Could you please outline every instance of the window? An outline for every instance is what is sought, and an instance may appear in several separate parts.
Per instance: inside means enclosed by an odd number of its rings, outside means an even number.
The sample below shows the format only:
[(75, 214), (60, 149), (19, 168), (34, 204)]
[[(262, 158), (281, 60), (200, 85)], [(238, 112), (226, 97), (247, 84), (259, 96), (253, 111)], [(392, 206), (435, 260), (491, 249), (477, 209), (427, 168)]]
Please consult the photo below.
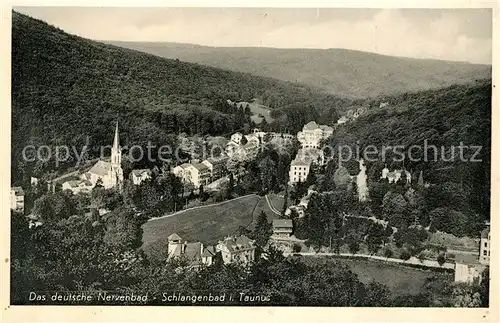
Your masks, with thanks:
[(294, 172), (294, 175), (297, 175), (297, 172)]
[(488, 254), (487, 250), (484, 250), (483, 253), (484, 256), (487, 256), (487, 252)]
[(484, 247), (487, 248), (487, 242), (484, 242)]

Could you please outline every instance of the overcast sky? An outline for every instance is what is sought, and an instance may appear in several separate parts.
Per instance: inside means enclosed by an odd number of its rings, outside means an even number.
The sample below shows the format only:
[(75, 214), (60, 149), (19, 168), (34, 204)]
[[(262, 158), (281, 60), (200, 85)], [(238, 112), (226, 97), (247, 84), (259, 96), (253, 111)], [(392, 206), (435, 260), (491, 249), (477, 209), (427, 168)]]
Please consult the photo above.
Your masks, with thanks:
[(238, 46), (292, 48), (344, 48), (378, 53), (387, 55), (465, 61), (476, 63), (492, 64), (492, 22), (490, 9), (268, 9), (232, 8), (225, 9), (213, 8), (102, 8), (52, 7), (16, 7), (15, 10), (45, 21), (70, 33), (97, 40), (175, 42), (226, 47)]

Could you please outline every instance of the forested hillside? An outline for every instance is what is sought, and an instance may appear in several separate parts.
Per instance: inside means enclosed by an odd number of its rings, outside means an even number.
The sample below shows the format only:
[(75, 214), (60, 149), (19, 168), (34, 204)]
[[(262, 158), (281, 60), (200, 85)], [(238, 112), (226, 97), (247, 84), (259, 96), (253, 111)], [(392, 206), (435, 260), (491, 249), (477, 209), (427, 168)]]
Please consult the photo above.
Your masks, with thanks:
[[(272, 107), (285, 108), (293, 103), (329, 110), (333, 107), (345, 105), (347, 101), (301, 86), (266, 78), (162, 58), (147, 54), (103, 44), (68, 34), (41, 21), (13, 12), (12, 31), (12, 133), (13, 178), (17, 178), (29, 165), (20, 164), (20, 155), (24, 145), (73, 145), (81, 147), (87, 143), (94, 148), (111, 143), (113, 126), (117, 119), (120, 123), (122, 145), (143, 144), (149, 140), (158, 145), (165, 144), (170, 133), (226, 134), (241, 128), (249, 119), (238, 111), (228, 109), (225, 100), (250, 100), (256, 96)], [(46, 165), (37, 165), (38, 169), (51, 169)]]
[[(404, 168), (412, 173), (414, 183), (422, 170), (424, 182), (431, 184), (422, 200), (414, 201), (415, 214), (423, 225), (428, 225), (432, 217), (441, 216), (440, 230), (460, 235), (464, 234), (477, 235), (485, 220), (489, 219), (490, 212), (491, 122), (491, 81), (482, 81), (472, 85), (454, 86), (444, 89), (386, 98), (389, 105), (383, 108), (374, 107), (355, 121), (344, 125), (338, 128), (328, 142), (333, 146), (349, 145), (354, 150), (358, 145), (361, 151), (370, 144), (378, 148), (378, 154), (369, 154), (370, 158), (377, 161), (366, 161), (368, 179), (371, 189), (370, 195), (375, 204), (375, 208), (382, 207), (382, 198), (387, 191), (386, 183), (380, 183), (381, 170), (386, 166), (391, 170)], [(357, 162), (349, 164), (354, 175), (358, 172)], [(327, 174), (332, 176), (337, 166), (327, 167)], [(384, 160), (381, 152), (386, 147)], [(462, 154), (459, 148), (462, 144)], [(402, 146), (394, 150), (398, 145)]]
[(353, 98), (362, 98), (398, 94), (433, 89), (472, 82), (476, 79), (491, 78), (491, 66), (437, 60), (394, 57), (344, 49), (315, 49), (293, 48), (286, 49), (253, 47), (249, 48), (227, 47), (212, 47), (174, 43), (136, 42), (123, 42), (113, 41), (112, 44), (145, 52), (168, 58), (177, 58), (184, 61), (193, 62), (235, 71), (251, 73), (255, 75), (270, 77), (286, 81), (295, 82), (319, 88), (331, 93)]

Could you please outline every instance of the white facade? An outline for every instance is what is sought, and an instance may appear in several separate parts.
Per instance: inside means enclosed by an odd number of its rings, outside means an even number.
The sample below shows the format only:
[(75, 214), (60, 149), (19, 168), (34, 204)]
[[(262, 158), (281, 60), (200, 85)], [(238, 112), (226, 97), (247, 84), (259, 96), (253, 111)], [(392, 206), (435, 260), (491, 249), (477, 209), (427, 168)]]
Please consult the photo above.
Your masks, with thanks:
[(151, 179), (151, 171), (148, 169), (140, 169), (138, 170), (133, 170), (131, 175), (133, 184), (135, 185), (139, 185), (144, 181), (150, 179)]
[(328, 126), (322, 125), (317, 125), (315, 121), (311, 121), (303, 127), (303, 130), (297, 134), (297, 139), (301, 144), (303, 148), (319, 148), (321, 139), (322, 140), (327, 138), (333, 134), (333, 128)]
[(218, 243), (216, 247), (216, 252), (221, 252), (222, 257), (224, 264), (235, 263), (242, 265), (245, 265), (255, 260), (255, 241), (250, 239), (243, 235), (236, 237), (228, 237)]
[(241, 139), (242, 141), (243, 135), (240, 133), (238, 132), (232, 135), (231, 136), (231, 141), (237, 144), (238, 145), (242, 144), (241, 143)]
[(186, 163), (179, 166), (174, 167), (172, 171), (174, 175), (183, 179), (184, 181), (192, 183), (197, 189), (202, 185), (208, 185), (211, 175), (211, 171), (205, 164), (201, 163), (197, 163), (189, 164), (191, 163)]
[(338, 125), (346, 123), (348, 120), (349, 119), (345, 116), (343, 116), (337, 120), (337, 123)]
[(67, 181), (62, 184), (62, 190), (68, 190), (72, 191), (74, 195), (81, 193), (88, 193), (92, 190), (93, 186), (91, 182), (86, 180), (69, 180), (71, 181)]
[(470, 264), (460, 263), (456, 263), (455, 266), (455, 274), (454, 281), (457, 282), (473, 283), (475, 280), (479, 280), (481, 276), (481, 272), (480, 267), (475, 266)]
[(490, 254), (491, 242), (490, 237), (491, 239), (490, 233), (490, 229), (489, 227), (485, 229), (484, 229), (481, 234), (480, 245), (480, 249), (479, 262), (482, 264), (489, 264), (490, 260)]
[(405, 172), (406, 178), (406, 183), (411, 183), (412, 177), (411, 179), (411, 174), (409, 171), (405, 170), (398, 170), (390, 171), (386, 166), (382, 171), (381, 177), (379, 178), (384, 179), (388, 179), (389, 183), (396, 183), (401, 179), (403, 172)]
[(24, 213), (24, 190), (20, 187), (12, 187), (10, 191), (10, 208), (18, 212)]

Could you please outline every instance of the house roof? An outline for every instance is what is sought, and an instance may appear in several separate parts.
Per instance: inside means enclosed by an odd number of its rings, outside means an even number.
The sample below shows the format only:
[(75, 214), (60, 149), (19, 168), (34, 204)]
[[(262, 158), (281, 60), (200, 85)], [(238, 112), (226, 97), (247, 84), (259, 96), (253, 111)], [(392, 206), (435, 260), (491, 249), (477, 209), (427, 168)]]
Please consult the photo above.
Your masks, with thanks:
[(481, 238), (488, 238), (488, 234), (490, 233), (490, 228), (488, 227), (484, 229), (483, 229), (481, 233)]
[(326, 131), (332, 131), (333, 133), (333, 128), (329, 126), (325, 125), (321, 125), (319, 126), (321, 130)]
[(209, 171), (209, 169), (205, 164), (201, 163), (192, 163), (194, 164), (190, 164), (199, 171)]
[(292, 220), (286, 219), (274, 219), (272, 223), (273, 227), (280, 228), (293, 228), (293, 225)]
[(304, 130), (314, 130), (319, 129), (319, 127), (315, 121), (312, 121), (308, 123), (304, 126)]
[(310, 159), (301, 158), (297, 158), (291, 161), (291, 163), (292, 166), (310, 166), (311, 161), (310, 160)]
[(18, 186), (19, 187), (12, 187), (11, 190), (15, 192), (16, 195), (23, 196), (24, 194), (24, 189), (23, 191), (22, 187)]
[(99, 176), (106, 176), (111, 168), (111, 164), (112, 163), (100, 160), (89, 170), (89, 173), (95, 174)]
[(201, 256), (203, 257), (207, 257), (214, 256), (216, 252), (214, 247), (213, 246), (209, 246), (205, 248)]
[(255, 247), (253, 245), (254, 241), (243, 235), (240, 236), (234, 237), (229, 237), (218, 243), (225, 245), (230, 252), (233, 251), (237, 251), (241, 249), (246, 249)]
[(174, 233), (172, 234), (167, 237), (168, 241), (177, 240), (182, 240), (182, 239), (178, 234)]
[(80, 182), (80, 181), (75, 180), (71, 180), (66, 182), (69, 186), (74, 187), (78, 187), (78, 186)]
[(226, 156), (222, 156), (218, 157), (210, 157), (205, 160), (212, 164), (224, 163), (229, 158)]
[(188, 260), (190, 264), (196, 264), (200, 262), (201, 260), (201, 253), (202, 243), (200, 242), (194, 242), (192, 243), (186, 243), (178, 244), (171, 254), (170, 253), (169, 257), (183, 257)]
[(149, 169), (136, 169), (132, 170), (132, 173), (136, 176), (140, 176), (144, 173), (148, 174), (146, 175), (151, 175), (152, 173), (153, 172)]
[(467, 264), (471, 265), (472, 264), (477, 264), (478, 262), (478, 258), (476, 255), (470, 254), (464, 254), (460, 253), (455, 255), (455, 261), (456, 263)]

